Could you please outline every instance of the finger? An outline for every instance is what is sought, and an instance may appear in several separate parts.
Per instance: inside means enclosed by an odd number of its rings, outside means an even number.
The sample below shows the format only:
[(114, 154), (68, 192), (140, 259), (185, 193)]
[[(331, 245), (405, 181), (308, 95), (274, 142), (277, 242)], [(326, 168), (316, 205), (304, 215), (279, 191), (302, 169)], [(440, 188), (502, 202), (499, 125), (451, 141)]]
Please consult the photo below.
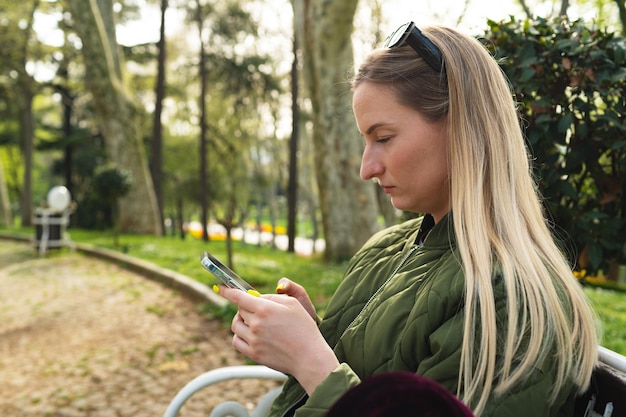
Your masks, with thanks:
[(253, 311), (255, 305), (254, 300), (258, 300), (260, 296), (244, 292), (240, 290), (224, 286), (215, 286), (214, 291), (220, 294), (224, 298), (241, 308), (249, 311)]
[(235, 290), (224, 285), (214, 285), (213, 287), (213, 291), (229, 301), (230, 301), (236, 304), (238, 300), (239, 294), (237, 294), (238, 290)]
[(249, 327), (252, 320), (255, 314), (256, 313), (252, 313), (245, 310), (240, 309), (239, 311), (238, 309), (238, 315), (242, 323)]
[[(289, 297), (285, 297), (285, 295), (283, 294), (263, 294), (260, 298), (265, 301), (269, 301), (283, 305), (291, 305), (294, 301), (298, 302), (295, 298)], [(260, 308), (260, 305), (257, 305), (257, 308)]]
[(235, 331), (235, 326), (237, 326), (241, 323), (245, 324), (245, 322), (241, 316), (239, 310), (234, 316), (231, 322), (231, 329), (234, 333)]
[(287, 278), (281, 278), (278, 282), (276, 289), (276, 293), (279, 294), (290, 295), (288, 296), (297, 297), (302, 296), (306, 294), (306, 292), (302, 286), (291, 280)]
[(233, 337), (237, 337), (247, 342), (249, 339), (252, 333), (245, 320), (240, 313), (237, 313), (233, 319), (231, 326), (231, 330), (233, 334)]
[(285, 278), (281, 278), (278, 282), (276, 288), (276, 293), (279, 294), (286, 294), (291, 283), (290, 279)]
[(233, 347), (234, 348), (246, 356), (249, 350), (249, 345), (246, 340), (240, 337), (239, 335), (235, 334), (233, 338), (231, 343)]

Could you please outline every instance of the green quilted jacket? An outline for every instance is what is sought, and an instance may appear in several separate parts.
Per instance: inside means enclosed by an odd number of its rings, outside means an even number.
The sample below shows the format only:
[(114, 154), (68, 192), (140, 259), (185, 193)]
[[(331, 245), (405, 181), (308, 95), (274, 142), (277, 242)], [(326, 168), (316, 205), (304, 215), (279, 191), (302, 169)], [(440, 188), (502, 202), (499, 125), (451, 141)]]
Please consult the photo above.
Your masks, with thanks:
[[(269, 416), (322, 417), (342, 394), (368, 376), (379, 373), (399, 370), (414, 372), (437, 381), (456, 394), (458, 379), (464, 316), (464, 278), (454, 237), (451, 214), (433, 227), (422, 247), (415, 244), (421, 219), (411, 220), (375, 234), (350, 261), (343, 281), (333, 297), (320, 327), (321, 332), (335, 352), (341, 364), (317, 388), (309, 398), (294, 378), (289, 378), (282, 392), (273, 405)], [(538, 366), (525, 385), (506, 395), (492, 400), (480, 417), (553, 417), (570, 416), (573, 411), (572, 389), (564, 390), (553, 407), (549, 406), (547, 397), (552, 381), (551, 372), (544, 366)], [(506, 314), (502, 288), (495, 285), (498, 315), (502, 323)]]

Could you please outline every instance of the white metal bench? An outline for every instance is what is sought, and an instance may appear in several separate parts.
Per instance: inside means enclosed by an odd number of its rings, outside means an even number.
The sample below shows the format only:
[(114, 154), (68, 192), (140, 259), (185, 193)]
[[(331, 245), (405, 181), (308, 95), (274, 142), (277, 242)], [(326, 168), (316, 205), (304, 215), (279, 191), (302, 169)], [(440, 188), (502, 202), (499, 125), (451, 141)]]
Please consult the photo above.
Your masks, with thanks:
[[(215, 369), (202, 374), (195, 378), (184, 386), (177, 394), (170, 403), (163, 417), (176, 417), (184, 404), (191, 396), (200, 390), (210, 385), (227, 380), (255, 378), (256, 379), (266, 379), (280, 381), (284, 381), (288, 378), (285, 374), (260, 365), (251, 365), (247, 366), (232, 366)], [(228, 401), (220, 404), (212, 410), (210, 417), (224, 417), (228, 416), (237, 417), (265, 417), (268, 413), (272, 403), (282, 388), (278, 387), (268, 392), (259, 402), (252, 415), (250, 415), (244, 406), (238, 402), (232, 401)]]
[[(599, 365), (593, 374), (590, 389), (583, 395), (577, 399), (574, 417), (621, 417), (626, 416), (626, 357), (603, 347), (599, 347)], [(186, 401), (197, 392), (210, 385), (227, 380), (252, 378), (285, 381), (287, 377), (282, 373), (260, 365), (234, 366), (221, 368), (209, 371), (200, 375), (191, 381), (180, 390), (170, 403), (163, 417), (176, 417)], [(210, 417), (266, 417), (272, 403), (281, 390), (280, 387), (269, 391), (259, 402), (251, 416), (243, 405), (237, 402), (229, 401), (220, 404), (210, 412)]]

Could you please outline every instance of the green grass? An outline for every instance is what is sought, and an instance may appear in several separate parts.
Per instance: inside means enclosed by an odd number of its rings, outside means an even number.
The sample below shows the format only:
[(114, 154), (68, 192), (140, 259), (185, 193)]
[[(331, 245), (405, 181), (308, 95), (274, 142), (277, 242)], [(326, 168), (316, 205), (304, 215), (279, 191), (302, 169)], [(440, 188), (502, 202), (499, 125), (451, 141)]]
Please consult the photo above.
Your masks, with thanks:
[(601, 342), (602, 345), (623, 355), (626, 355), (626, 294), (618, 291), (600, 288), (586, 287), (585, 292), (591, 301), (601, 323), (603, 336)]
[[(235, 241), (233, 245), (233, 258), (234, 270), (261, 292), (274, 292), (278, 280), (284, 276), (304, 286), (318, 309), (323, 310), (341, 280), (345, 264), (324, 262), (320, 254), (308, 257), (288, 253), (265, 246), (250, 245)], [(139, 235), (122, 235), (119, 244), (128, 255), (143, 259), (193, 278), (208, 285), (212, 285), (218, 281), (200, 265), (200, 254), (205, 250), (210, 252), (226, 264), (226, 243), (218, 240), (206, 242), (188, 235), (184, 241), (177, 237), (166, 237)], [(72, 241), (91, 244), (110, 249), (114, 249), (112, 233), (106, 232), (99, 232), (80, 230), (70, 230)]]
[[(274, 292), (276, 283), (282, 277), (287, 277), (301, 284), (307, 289), (319, 312), (323, 313), (328, 301), (340, 282), (346, 264), (326, 263), (319, 256), (305, 257), (265, 247), (261, 247), (234, 242), (234, 269), (244, 278), (262, 292)], [(152, 262), (163, 267), (176, 271), (208, 285), (215, 283), (215, 278), (200, 266), (199, 259), (201, 252), (205, 250), (209, 251), (222, 260), (226, 261), (226, 247), (224, 241), (211, 241), (206, 243), (189, 235), (185, 241), (179, 238), (138, 235), (122, 235), (119, 241), (129, 255)], [(590, 299), (602, 324), (603, 330), (602, 345), (626, 356), (626, 293), (613, 290), (587, 286), (584, 291)], [(113, 249), (113, 235), (109, 232), (78, 230), (72, 229), (70, 232), (72, 240)], [(32, 233), (30, 229), (13, 229), (9, 231), (30, 236)], [(233, 313), (225, 310), (226, 315)]]

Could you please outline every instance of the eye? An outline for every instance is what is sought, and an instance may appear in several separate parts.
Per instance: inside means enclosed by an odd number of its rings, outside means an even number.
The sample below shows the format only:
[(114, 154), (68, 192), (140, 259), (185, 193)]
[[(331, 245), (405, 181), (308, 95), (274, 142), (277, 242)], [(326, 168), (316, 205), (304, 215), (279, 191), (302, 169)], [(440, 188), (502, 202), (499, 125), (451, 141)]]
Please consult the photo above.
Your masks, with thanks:
[(382, 137), (384, 138), (380, 138), (375, 141), (378, 143), (386, 143), (392, 138), (388, 137)]

